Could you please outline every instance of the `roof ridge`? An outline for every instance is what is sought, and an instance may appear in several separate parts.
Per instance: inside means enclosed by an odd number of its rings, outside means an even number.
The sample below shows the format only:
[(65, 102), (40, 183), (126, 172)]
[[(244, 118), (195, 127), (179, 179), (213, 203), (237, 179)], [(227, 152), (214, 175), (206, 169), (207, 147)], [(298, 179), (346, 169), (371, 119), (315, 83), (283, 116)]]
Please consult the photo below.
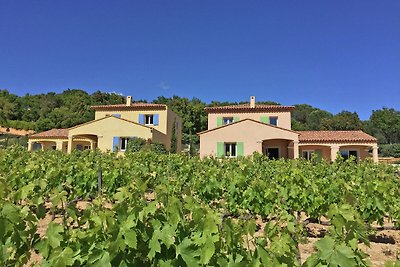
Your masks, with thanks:
[[(37, 133), (35, 133), (27, 136), (30, 138), (31, 137), (35, 138), (36, 137), (67, 137), (69, 129), (65, 128), (53, 128), (51, 129)], [(50, 133), (53, 133), (50, 135), (46, 135)]]
[(296, 107), (292, 106), (279, 105), (267, 104), (256, 104), (255, 107), (251, 107), (249, 103), (245, 103), (247, 104), (240, 104), (221, 106), (212, 106), (206, 107), (203, 109), (207, 112), (211, 112), (230, 111), (254, 111), (273, 110), (284, 110), (289, 111), (294, 109)]

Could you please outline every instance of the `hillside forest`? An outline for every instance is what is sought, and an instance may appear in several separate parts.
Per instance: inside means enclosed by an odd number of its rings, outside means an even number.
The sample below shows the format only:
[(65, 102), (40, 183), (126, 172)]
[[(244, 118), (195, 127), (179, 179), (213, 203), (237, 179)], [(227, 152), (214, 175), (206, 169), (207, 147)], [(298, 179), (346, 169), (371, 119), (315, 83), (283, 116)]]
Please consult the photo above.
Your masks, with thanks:
[[(44, 94), (18, 96), (7, 90), (0, 90), (0, 126), (21, 129), (32, 129), (38, 132), (54, 128), (66, 128), (86, 122), (94, 119), (94, 112), (89, 106), (96, 105), (117, 104), (125, 102), (125, 97), (118, 94), (98, 91), (91, 94), (79, 89), (69, 89), (59, 93), (51, 92)], [(305, 104), (296, 104), (292, 116), (292, 130), (362, 130), (376, 137), (380, 145), (380, 155), (385, 156), (391, 156), (400, 157), (400, 111), (393, 108), (385, 107), (378, 110), (373, 110), (369, 120), (360, 120), (357, 113), (344, 110), (336, 114)], [(183, 141), (186, 145), (190, 143), (197, 144), (199, 140), (196, 134), (207, 128), (207, 115), (203, 109), (208, 106), (219, 106), (246, 103), (244, 102), (222, 102), (214, 101), (206, 103), (197, 98), (190, 99), (178, 96), (168, 97), (160, 96), (152, 101), (152, 103), (166, 104), (174, 111), (181, 116), (184, 122), (183, 129)], [(268, 101), (256, 103), (279, 105), (280, 103)], [(148, 102), (145, 100), (136, 100), (136, 102)]]

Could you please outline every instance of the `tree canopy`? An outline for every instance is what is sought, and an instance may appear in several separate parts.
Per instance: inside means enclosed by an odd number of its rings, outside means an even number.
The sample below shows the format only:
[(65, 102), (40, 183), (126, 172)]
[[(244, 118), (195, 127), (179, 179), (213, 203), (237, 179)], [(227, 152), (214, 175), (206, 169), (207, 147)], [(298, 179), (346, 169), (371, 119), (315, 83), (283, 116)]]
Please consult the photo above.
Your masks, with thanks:
[[(54, 128), (68, 128), (94, 119), (94, 112), (89, 106), (96, 105), (103, 105), (125, 103), (125, 98), (119, 94), (97, 91), (91, 94), (79, 89), (68, 89), (61, 93), (51, 92), (44, 94), (18, 96), (6, 90), (0, 90), (0, 125), (10, 127), (24, 129), (32, 129), (36, 131), (42, 131)], [(361, 121), (356, 112), (344, 111), (334, 114), (307, 104), (297, 104), (292, 113), (292, 130), (363, 130), (378, 138), (379, 142), (383, 144), (400, 143), (400, 111), (385, 107), (379, 110), (374, 110), (369, 120)], [(207, 115), (203, 109), (208, 106), (220, 106), (242, 104), (246, 102), (223, 102), (213, 101), (208, 104), (197, 98), (190, 99), (177, 96), (168, 97), (160, 96), (151, 102), (167, 105), (183, 119), (183, 143), (198, 143), (197, 133), (207, 129)], [(256, 102), (262, 104), (279, 105), (279, 103), (271, 101)], [(142, 99), (135, 102), (143, 102)]]

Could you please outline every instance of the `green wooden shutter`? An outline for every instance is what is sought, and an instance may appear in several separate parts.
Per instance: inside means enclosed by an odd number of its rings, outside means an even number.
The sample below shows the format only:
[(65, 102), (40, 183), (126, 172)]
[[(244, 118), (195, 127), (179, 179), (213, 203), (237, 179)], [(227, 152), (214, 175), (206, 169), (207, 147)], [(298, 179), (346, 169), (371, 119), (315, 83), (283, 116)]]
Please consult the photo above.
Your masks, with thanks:
[(223, 118), (221, 117), (217, 117), (217, 127), (218, 127), (223, 125)]
[(261, 116), (260, 119), (261, 122), (269, 124), (269, 117), (267, 116)]
[(322, 159), (322, 150), (318, 149), (314, 151), (316, 152), (315, 153), (317, 156), (318, 161), (321, 161)]
[(219, 158), (224, 156), (224, 142), (217, 142), (217, 157)]
[(237, 156), (244, 156), (244, 143), (242, 142), (237, 142)]
[(241, 119), (238, 117), (234, 117), (233, 120), (235, 122), (239, 121)]

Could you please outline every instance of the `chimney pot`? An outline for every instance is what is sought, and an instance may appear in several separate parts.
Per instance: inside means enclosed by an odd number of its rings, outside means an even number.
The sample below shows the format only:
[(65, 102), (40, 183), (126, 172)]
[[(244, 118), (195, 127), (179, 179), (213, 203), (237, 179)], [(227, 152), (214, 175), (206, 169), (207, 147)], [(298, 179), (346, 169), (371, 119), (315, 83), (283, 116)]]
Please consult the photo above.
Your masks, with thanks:
[(255, 96), (251, 96), (250, 99), (250, 106), (251, 108), (255, 108)]
[(127, 96), (126, 101), (126, 106), (131, 106), (132, 102), (132, 96)]

